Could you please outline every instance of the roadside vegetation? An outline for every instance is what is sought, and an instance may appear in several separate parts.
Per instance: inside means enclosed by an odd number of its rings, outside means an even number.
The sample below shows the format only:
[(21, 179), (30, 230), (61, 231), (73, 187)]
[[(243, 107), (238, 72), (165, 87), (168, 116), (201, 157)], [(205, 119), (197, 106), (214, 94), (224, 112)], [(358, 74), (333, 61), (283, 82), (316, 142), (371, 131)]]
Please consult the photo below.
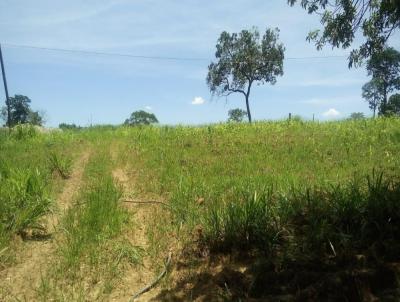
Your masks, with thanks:
[[(133, 155), (132, 168), (147, 171), (142, 179), (143, 189), (168, 199), (171, 209), (155, 219), (152, 232), (154, 255), (160, 255), (171, 243), (171, 231), (177, 236), (181, 251), (178, 257), (185, 259), (193, 272), (199, 269), (199, 262), (229, 255), (250, 262), (245, 273), (236, 271), (241, 281), (234, 282), (224, 275), (226, 281), (214, 280), (214, 291), (209, 291), (208, 300), (223, 296), (230, 300), (285, 295), (299, 299), (305, 295), (306, 299), (349, 299), (353, 294), (361, 301), (370, 293), (385, 299), (385, 289), (397, 287), (395, 272), (382, 263), (397, 261), (400, 247), (397, 243), (400, 215), (398, 201), (400, 197), (398, 152), (400, 145), (399, 119), (365, 119), (338, 122), (318, 123), (300, 121), (264, 122), (252, 125), (236, 124), (224, 124), (206, 127), (169, 127), (134, 129), (130, 132)], [(371, 276), (378, 279), (382, 270), (391, 276), (389, 284), (382, 287), (367, 282), (365, 292), (338, 291), (343, 284), (367, 277), (356, 269), (368, 269)], [(200, 279), (193, 282), (193, 276), (187, 279), (194, 287), (185, 294), (196, 296), (196, 288), (207, 281)], [(300, 269), (310, 280), (302, 282), (292, 273)], [(166, 292), (166, 297), (182, 294), (180, 287)], [(357, 267), (357, 258), (368, 259)], [(231, 284), (228, 290), (223, 283)], [(362, 290), (355, 285), (354, 291)], [(337, 284), (330, 284), (336, 278)]]
[[(51, 267), (42, 279), (39, 290), (39, 298), (44, 301), (50, 299), (76, 301), (88, 299), (93, 300), (103, 299), (117, 284), (123, 268), (127, 265), (136, 265), (141, 264), (142, 250), (126, 241), (121, 236), (128, 223), (131, 219), (125, 209), (120, 206), (120, 199), (123, 193), (120, 184), (113, 179), (112, 172), (113, 163), (110, 157), (110, 150), (104, 143), (94, 142), (95, 150), (85, 168), (84, 173), (83, 185), (79, 192), (73, 205), (69, 208), (61, 222), (61, 232), (57, 240), (58, 248)], [(103, 138), (109, 143), (109, 137), (105, 134)]]
[[(68, 166), (66, 163), (72, 161), (81, 147), (77, 146), (75, 136), (63, 133), (55, 133), (43, 134), (38, 132), (32, 125), (20, 125), (13, 129), (9, 135), (6, 131), (0, 134), (0, 252), (1, 267), (13, 260), (14, 250), (12, 246), (14, 236), (26, 237), (38, 232), (42, 233), (46, 231), (41, 219), (45, 214), (55, 210), (53, 200), (62, 187), (62, 180), (58, 176), (59, 172), (67, 173)], [(64, 165), (55, 166), (53, 162), (54, 156)]]
[[(100, 127), (43, 134), (2, 136), (1, 147), (1, 264), (4, 269), (13, 265), (12, 256), (18, 253), (17, 235), (29, 239), (35, 228), (43, 233), (41, 221), (54, 207), (57, 194), (68, 179), (78, 154), (84, 150), (91, 150), (90, 158), (84, 169), (82, 185), (61, 220), (59, 230), (53, 237), (57, 246), (37, 289), (37, 298), (43, 300), (107, 299), (112, 294), (128, 267), (141, 270), (144, 256), (149, 270), (160, 273), (168, 253), (172, 252), (175, 265), (185, 268), (175, 272), (174, 265), (158, 296), (158, 300), (172, 300), (181, 297), (197, 299), (228, 300), (286, 296), (290, 299), (349, 299), (355, 295), (361, 301), (369, 294), (385, 299), (396, 298), (397, 272), (390, 264), (399, 262), (400, 185), (399, 178), (400, 120), (396, 118), (356, 119), (322, 123), (299, 120), (268, 122), (219, 124), (199, 127), (169, 126), (125, 127)], [(123, 204), (124, 199), (149, 203), (148, 218), (145, 225), (133, 220), (133, 215)], [(120, 166), (136, 185), (126, 193), (112, 172)], [(144, 228), (148, 244), (126, 240), (128, 232), (139, 226)], [(377, 282), (383, 275), (389, 276), (385, 286)], [(303, 274), (302, 280), (294, 273), (299, 271)], [(184, 280), (188, 285), (184, 287), (177, 280)], [(234, 266), (240, 264), (245, 269), (237, 270)], [(345, 284), (355, 285), (340, 291)], [(200, 278), (207, 273), (207, 280)]]

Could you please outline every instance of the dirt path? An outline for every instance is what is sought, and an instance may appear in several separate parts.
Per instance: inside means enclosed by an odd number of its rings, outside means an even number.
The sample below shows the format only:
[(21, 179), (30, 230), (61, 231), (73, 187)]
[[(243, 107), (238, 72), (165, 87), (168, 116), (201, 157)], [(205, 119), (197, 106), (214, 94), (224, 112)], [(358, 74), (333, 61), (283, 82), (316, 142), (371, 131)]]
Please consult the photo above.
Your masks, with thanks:
[(90, 152), (84, 152), (75, 163), (70, 178), (66, 180), (62, 193), (59, 196), (56, 203), (57, 207), (56, 211), (44, 218), (44, 223), (49, 234), (40, 239), (35, 239), (27, 240), (22, 243), (23, 247), (17, 256), (17, 264), (5, 270), (0, 273), (0, 301), (35, 301), (36, 291), (40, 284), (41, 278), (46, 272), (52, 255), (56, 247), (55, 238), (57, 234), (58, 225), (61, 218), (70, 206), (81, 185), (84, 168), (90, 156)]
[[(111, 294), (109, 301), (129, 301), (133, 294), (137, 292), (153, 281), (155, 274), (150, 259), (145, 255), (143, 259), (143, 266), (130, 267), (125, 271), (121, 281)], [(135, 227), (126, 235), (126, 239), (129, 240), (132, 245), (142, 247), (146, 252), (148, 245), (146, 231), (145, 225), (146, 226), (154, 210), (154, 205), (148, 205), (144, 204), (140, 205), (126, 203), (125, 205), (132, 214)], [(123, 187), (125, 195), (133, 190), (131, 180), (123, 169), (118, 168), (113, 171), (113, 176)], [(155, 298), (160, 291), (157, 287), (139, 297), (136, 301), (150, 301)]]

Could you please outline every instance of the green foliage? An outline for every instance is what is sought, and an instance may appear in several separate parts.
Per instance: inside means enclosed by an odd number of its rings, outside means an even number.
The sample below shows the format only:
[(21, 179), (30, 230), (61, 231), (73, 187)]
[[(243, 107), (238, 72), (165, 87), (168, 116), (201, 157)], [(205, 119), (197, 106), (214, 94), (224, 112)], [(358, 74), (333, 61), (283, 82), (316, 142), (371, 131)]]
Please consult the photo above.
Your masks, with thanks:
[(41, 114), (37, 111), (30, 111), (28, 115), (28, 123), (32, 125), (41, 126), (44, 124), (44, 118), (43, 114)]
[(376, 91), (380, 94), (380, 100), (379, 113), (385, 116), (388, 101), (388, 97), (390, 93), (396, 90), (400, 90), (400, 53), (393, 48), (387, 48), (379, 53), (375, 53), (368, 62), (367, 66), (368, 74), (371, 75), (375, 85), (377, 87)]
[(267, 29), (261, 38), (258, 29), (254, 28), (251, 30), (243, 30), (239, 33), (234, 33), (230, 34), (226, 31), (222, 32), (216, 46), (217, 50), (215, 55), (218, 62), (210, 64), (208, 68), (207, 83), (211, 92), (218, 96), (227, 96), (233, 93), (241, 93), (245, 97), (249, 122), (251, 122), (251, 116), (249, 104), (249, 99), (252, 85), (256, 83), (261, 84), (268, 83), (275, 84), (277, 76), (283, 76), (283, 61), (285, 48), (282, 44), (278, 42), (279, 36), (279, 30)]
[[(27, 96), (19, 95), (15, 95), (14, 97), (10, 97), (7, 103), (10, 107), (10, 126), (14, 126), (20, 124), (25, 124), (29, 123), (29, 124), (41, 126), (43, 123), (43, 116), (37, 111), (32, 111), (30, 107), (31, 100)], [(6, 121), (6, 125), (9, 126), (8, 123), (7, 107), (3, 107), (1, 115), (3, 120)]]
[(235, 249), (243, 251), (257, 247), (267, 252), (271, 251), (272, 247), (279, 240), (279, 220), (274, 212), (276, 207), (269, 199), (269, 197), (265, 192), (259, 197), (256, 192), (250, 197), (248, 192), (244, 192), (243, 197), (230, 201), (225, 204), (219, 204), (214, 207), (211, 207), (205, 217), (204, 228), (205, 226), (205, 235), (204, 239), (206, 243), (212, 250), (225, 251)]
[(322, 25), (324, 26), (323, 31), (317, 30), (310, 32), (307, 39), (315, 41), (317, 48), (320, 49), (326, 44), (330, 44), (335, 47), (349, 48), (354, 40), (357, 32), (361, 30), (364, 37), (364, 41), (358, 49), (352, 50), (349, 59), (349, 66), (358, 66), (362, 64), (362, 60), (371, 57), (373, 54), (382, 52), (389, 37), (394, 34), (399, 27), (400, 23), (400, 2), (391, 0), (368, 1), (344, 0), (336, 1), (332, 3), (325, 0), (288, 0), (288, 3), (293, 6), (296, 2), (300, 2), (302, 7), (310, 14), (316, 14), (320, 15)]
[(350, 119), (353, 120), (357, 120), (364, 119), (365, 117), (364, 113), (360, 112), (353, 112), (352, 114), (351, 112)]
[(82, 194), (80, 201), (83, 205), (72, 208), (67, 215), (64, 222), (67, 237), (65, 246), (63, 245), (62, 251), (65, 261), (66, 267), (76, 267), (87, 253), (95, 253), (97, 252), (93, 249), (103, 243), (103, 241), (116, 235), (121, 228), (124, 217), (123, 213), (118, 206), (118, 202), (122, 192), (115, 186), (111, 177), (104, 177), (100, 178), (96, 178), (94, 183), (89, 186)]
[[(356, 245), (371, 243), (374, 238), (373, 220), (382, 225), (388, 218), (371, 216), (378, 211), (368, 209), (379, 199), (390, 200), (390, 205), (383, 201), (378, 204), (385, 212), (389, 208), (394, 211), (393, 202), (398, 196), (398, 184), (386, 185), (394, 181), (400, 172), (400, 159), (397, 155), (400, 142), (399, 120), (388, 118), (375, 119), (349, 120), (337, 122), (315, 123), (306, 121), (289, 123), (285, 121), (255, 123), (251, 126), (246, 124), (221, 124), (204, 127), (173, 127), (126, 130), (130, 143), (132, 169), (148, 171), (141, 179), (144, 191), (168, 196), (172, 216), (170, 224), (166, 224), (164, 219), (160, 219), (160, 229), (174, 228), (179, 234), (189, 233), (188, 240), (193, 240), (193, 230), (200, 230), (196, 238), (210, 251), (253, 250), (272, 255), (280, 245), (284, 252), (297, 254), (333, 254), (329, 241), (337, 251), (345, 251), (346, 244), (351, 244), (350, 235)], [(365, 178), (375, 168), (385, 172), (386, 179), (378, 182), (379, 177), (371, 177), (370, 186)], [(361, 232), (360, 227), (365, 225), (365, 231)], [(379, 231), (379, 236), (383, 235), (383, 231)]]
[(58, 173), (63, 179), (66, 179), (70, 177), (72, 170), (72, 159), (68, 157), (64, 156), (61, 155), (54, 152), (49, 153), (49, 162), (51, 171), (54, 172)]
[(232, 109), (228, 111), (228, 113), (229, 119), (228, 117), (228, 122), (242, 122), (245, 117), (246, 117), (247, 113), (246, 111), (239, 108), (235, 108), (237, 109)]
[(124, 124), (130, 126), (144, 125), (148, 125), (158, 123), (158, 121), (156, 117), (153, 113), (149, 113), (145, 111), (141, 110), (140, 111), (136, 111), (131, 114), (130, 118), (125, 121)]
[(11, 137), (17, 140), (25, 140), (37, 137), (39, 133), (38, 132), (36, 128), (32, 125), (28, 124), (19, 124), (15, 126), (14, 126), (11, 133)]
[(79, 126), (77, 126), (77, 125), (73, 123), (74, 124), (61, 123), (60, 125), (59, 123), (59, 128), (63, 130), (79, 130), (83, 128)]
[(291, 117), (291, 121), (298, 122), (302, 122), (305, 120), (301, 117), (303, 116), (297, 115), (295, 115)]
[(9, 169), (3, 166), (0, 176), (0, 230), (9, 234), (20, 234), (28, 229), (36, 228), (40, 228), (39, 219), (49, 211), (51, 203), (46, 186), (46, 178), (38, 170), (16, 169)]
[[(62, 257), (58, 268), (64, 273), (67, 269), (67, 274), (63, 273), (63, 278), (97, 278), (93, 271), (99, 273), (106, 286), (111, 280), (116, 278), (117, 267), (121, 261), (128, 261), (138, 265), (140, 261), (141, 251), (128, 243), (122, 244), (117, 240), (127, 219), (127, 213), (118, 205), (122, 192), (120, 187), (115, 184), (110, 171), (110, 158), (104, 144), (96, 146), (97, 151), (90, 160), (86, 167), (84, 176), (86, 185), (82, 188), (74, 206), (69, 209), (62, 223), (65, 237), (59, 249)], [(106, 137), (103, 134), (103, 142)]]
[(374, 118), (376, 115), (376, 111), (381, 105), (382, 97), (380, 81), (376, 79), (373, 79), (362, 86), (362, 97), (368, 102), (369, 106), (370, 109), (373, 110), (373, 114)]
[(282, 249), (290, 250), (296, 253), (305, 253), (309, 256), (319, 256), (333, 253), (331, 245), (335, 246), (335, 253), (346, 253), (347, 249), (365, 248), (377, 241), (387, 239), (396, 240), (400, 239), (398, 235), (399, 227), (395, 222), (400, 221), (400, 206), (397, 201), (400, 196), (400, 185), (399, 181), (384, 180), (382, 175), (373, 174), (363, 185), (358, 181), (351, 181), (342, 185), (319, 187), (292, 188), (289, 193), (268, 191), (259, 196), (244, 195), (243, 199), (236, 200), (210, 209), (206, 215), (205, 226), (205, 243), (213, 250), (223, 251), (230, 250), (258, 249), (259, 251), (271, 253), (272, 249), (280, 245)]
[(392, 95), (389, 99), (388, 104), (387, 104), (385, 109), (383, 110), (385, 111), (387, 115), (395, 115), (399, 116), (400, 114), (400, 94), (399, 93)]

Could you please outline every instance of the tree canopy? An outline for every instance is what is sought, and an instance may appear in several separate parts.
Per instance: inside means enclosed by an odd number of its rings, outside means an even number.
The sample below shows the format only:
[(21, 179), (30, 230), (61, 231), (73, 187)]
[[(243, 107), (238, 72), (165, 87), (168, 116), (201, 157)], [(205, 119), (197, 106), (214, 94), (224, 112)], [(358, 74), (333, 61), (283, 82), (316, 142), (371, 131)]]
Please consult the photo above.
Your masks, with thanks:
[(158, 121), (156, 117), (153, 113), (149, 113), (145, 111), (141, 110), (140, 111), (136, 111), (131, 114), (130, 118), (126, 119), (124, 123), (126, 125), (132, 126), (139, 125), (148, 125), (156, 123), (158, 123)]
[(395, 115), (399, 116), (400, 114), (400, 95), (398, 92), (397, 94), (393, 94), (389, 99), (385, 109), (385, 113), (388, 115)]
[(385, 48), (382, 52), (373, 54), (367, 63), (368, 75), (372, 76), (372, 80), (363, 86), (363, 97), (368, 101), (370, 108), (374, 110), (374, 115), (377, 108), (379, 109), (379, 114), (385, 115), (388, 108), (388, 99), (390, 94), (400, 89), (400, 53), (393, 48)]
[(249, 99), (252, 86), (255, 83), (261, 84), (268, 83), (275, 84), (277, 76), (283, 75), (284, 45), (278, 42), (279, 34), (279, 29), (267, 29), (262, 37), (257, 29), (253, 28), (252, 30), (243, 30), (239, 33), (234, 33), (222, 32), (216, 46), (217, 50), (215, 54), (217, 61), (210, 64), (208, 70), (207, 83), (212, 94), (219, 96), (228, 96), (233, 93), (239, 93), (245, 96), (247, 111), (249, 123), (252, 119), (250, 110)]
[(353, 112), (352, 114), (351, 112), (350, 119), (353, 120), (358, 120), (363, 119), (365, 118), (364, 113), (360, 112)]
[(8, 123), (7, 112), (7, 108), (3, 106), (1, 114), (2, 119), (6, 121), (6, 126), (11, 126), (12, 127), (18, 124), (24, 124), (28, 123), (33, 125), (37, 125), (41, 126), (44, 122), (43, 115), (36, 111), (32, 111), (30, 105), (31, 101), (28, 96), (20, 95), (16, 95), (8, 99), (8, 103), (10, 107), (10, 125)]
[(287, 0), (291, 6), (298, 2), (310, 14), (316, 14), (320, 15), (323, 30), (315, 30), (310, 32), (307, 38), (310, 41), (314, 41), (318, 49), (321, 49), (324, 45), (329, 44), (335, 47), (349, 48), (354, 40), (357, 32), (361, 31), (364, 38), (363, 43), (356, 49), (352, 49), (349, 59), (349, 67), (361, 65), (362, 61), (383, 50), (389, 38), (394, 32), (400, 28), (400, 0), (337, 0), (333, 1), (325, 0)]
[(381, 92), (380, 83), (377, 79), (373, 79), (362, 86), (362, 97), (368, 102), (369, 106), (369, 107), (373, 112), (373, 116), (375, 117), (377, 109), (380, 107), (381, 101)]
[(243, 120), (247, 114), (247, 112), (246, 111), (239, 108), (235, 108), (237, 109), (232, 109), (228, 111), (228, 117), (229, 115), (228, 122), (242, 122)]

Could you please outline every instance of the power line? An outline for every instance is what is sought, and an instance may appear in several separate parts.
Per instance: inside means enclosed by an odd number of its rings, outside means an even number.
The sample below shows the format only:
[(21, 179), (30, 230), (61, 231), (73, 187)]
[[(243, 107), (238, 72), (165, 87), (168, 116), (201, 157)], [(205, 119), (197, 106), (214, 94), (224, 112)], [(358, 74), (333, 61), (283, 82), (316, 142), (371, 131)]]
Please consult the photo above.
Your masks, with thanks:
[(83, 50), (79, 50), (60, 48), (55, 48), (43, 47), (27, 45), (21, 45), (15, 44), (3, 43), (3, 45), (16, 48), (24, 48), (41, 50), (52, 51), (62, 52), (77, 53), (91, 55), (115, 56), (120, 57), (125, 57), (141, 59), (164, 60), (187, 61), (204, 61), (209, 59), (201, 58), (195, 58), (175, 57), (159, 56), (155, 56), (135, 55), (131, 54), (115, 53), (95, 51)]
[[(96, 51), (82, 50), (59, 48), (41, 47), (39, 46), (25, 45), (6, 43), (1, 44), (9, 47), (20, 48), (31, 49), (61, 52), (73, 53), (91, 55), (113, 56), (116, 57), (123, 57), (139, 59), (157, 60), (174, 61), (210, 61), (210, 58), (180, 57), (158, 56), (153, 56), (139, 55), (120, 53), (106, 52)], [(320, 59), (343, 58), (348, 58), (344, 55), (329, 55), (327, 56), (317, 56), (295, 57), (286, 57), (285, 60), (299, 60)]]

